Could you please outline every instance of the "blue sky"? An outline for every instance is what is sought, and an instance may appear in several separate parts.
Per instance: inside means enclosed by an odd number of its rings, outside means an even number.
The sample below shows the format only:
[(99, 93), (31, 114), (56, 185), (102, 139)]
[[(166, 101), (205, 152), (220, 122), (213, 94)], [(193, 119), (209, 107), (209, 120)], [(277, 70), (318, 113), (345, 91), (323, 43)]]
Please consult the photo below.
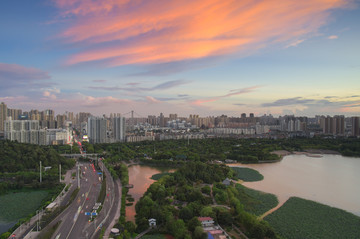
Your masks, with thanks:
[(20, 108), (25, 110), (53, 108), (57, 113), (86, 111), (98, 115), (113, 113), (126, 113), (133, 110), (142, 116), (175, 113), (182, 115), (197, 114), (204, 116), (224, 114), (238, 117), (242, 112), (258, 115), (271, 113), (277, 115), (291, 114), (312, 116), (322, 114), (360, 115), (360, 10), (357, 2), (344, 0), (279, 1), (275, 0), (257, 1), (204, 0), (200, 1), (180, 0), (167, 1), (159, 0), (133, 2), (128, 0), (94, 1), (82, 0), (20, 1), (2, 1), (0, 6), (0, 101), (4, 101), (11, 108)]

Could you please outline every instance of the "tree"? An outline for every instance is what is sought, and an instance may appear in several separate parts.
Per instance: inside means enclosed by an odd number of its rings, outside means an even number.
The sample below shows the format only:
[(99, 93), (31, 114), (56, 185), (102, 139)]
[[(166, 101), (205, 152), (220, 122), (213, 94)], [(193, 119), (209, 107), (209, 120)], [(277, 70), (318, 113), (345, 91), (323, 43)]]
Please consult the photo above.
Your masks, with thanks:
[(180, 239), (184, 238), (184, 237), (186, 233), (186, 229), (184, 221), (180, 219), (176, 220), (172, 227), (172, 233), (176, 239)]
[(208, 206), (206, 207), (205, 207), (201, 210), (200, 215), (204, 217), (210, 217), (215, 218), (216, 214), (213, 211), (212, 207)]
[(188, 207), (185, 207), (181, 209), (179, 213), (179, 217), (185, 221), (186, 222), (190, 220), (193, 216), (193, 214), (192, 210)]
[(206, 234), (201, 226), (197, 226), (195, 229), (194, 234), (193, 234), (195, 239), (205, 239), (207, 238), (207, 234)]
[(193, 217), (192, 219), (188, 221), (188, 230), (193, 233), (195, 229), (197, 226), (201, 226), (201, 222), (199, 221), (197, 217)]

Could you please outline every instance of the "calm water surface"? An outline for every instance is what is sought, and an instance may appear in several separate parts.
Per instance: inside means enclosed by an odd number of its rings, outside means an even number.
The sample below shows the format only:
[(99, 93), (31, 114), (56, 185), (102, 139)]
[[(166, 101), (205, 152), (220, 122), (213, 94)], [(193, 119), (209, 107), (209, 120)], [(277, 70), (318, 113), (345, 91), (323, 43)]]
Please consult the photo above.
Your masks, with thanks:
[(290, 196), (295, 196), (315, 201), (335, 207), (340, 208), (360, 216), (360, 158), (349, 157), (345, 157), (338, 155), (322, 155), (322, 157), (308, 157), (304, 155), (290, 155), (285, 157), (281, 162), (265, 164), (248, 164), (239, 166), (252, 168), (257, 170), (264, 176), (264, 180), (257, 182), (247, 182), (243, 185), (258, 190), (271, 193), (277, 195), (280, 203), (284, 203)]
[(151, 179), (152, 175), (165, 172), (171, 172), (175, 171), (168, 168), (166, 168), (152, 167), (144, 165), (133, 165), (128, 168), (129, 174), (129, 184), (133, 184), (134, 188), (130, 189), (128, 193), (135, 199), (134, 204), (131, 206), (127, 206), (126, 209), (126, 220), (129, 221), (135, 221), (135, 205), (147, 190), (151, 184), (156, 181)]

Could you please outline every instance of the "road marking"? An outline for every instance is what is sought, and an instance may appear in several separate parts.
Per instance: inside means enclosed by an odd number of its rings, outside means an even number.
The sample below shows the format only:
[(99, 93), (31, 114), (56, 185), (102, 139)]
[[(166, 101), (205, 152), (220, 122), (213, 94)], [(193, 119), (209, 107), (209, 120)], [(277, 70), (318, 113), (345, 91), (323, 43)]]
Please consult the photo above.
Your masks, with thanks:
[[(66, 238), (67, 239), (68, 239), (77, 221), (78, 217), (77, 216), (75, 221), (74, 219), (74, 222)], [(86, 201), (86, 198), (83, 202), (83, 203), (80, 207), (79, 205), (78, 212), (75, 214), (78, 214), (81, 210), (81, 209), (84, 205)], [(87, 194), (91, 191), (92, 185), (90, 185), (90, 187), (87, 193)]]

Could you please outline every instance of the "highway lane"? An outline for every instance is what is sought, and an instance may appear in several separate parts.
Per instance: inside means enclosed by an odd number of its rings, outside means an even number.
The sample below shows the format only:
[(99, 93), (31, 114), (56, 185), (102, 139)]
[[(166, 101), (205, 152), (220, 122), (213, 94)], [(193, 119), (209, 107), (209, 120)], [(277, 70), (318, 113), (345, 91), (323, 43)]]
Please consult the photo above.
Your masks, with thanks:
[[(96, 220), (99, 225), (91, 238), (94, 239), (99, 237), (101, 229), (104, 228), (108, 229), (111, 224), (113, 226), (117, 221), (120, 215), (121, 197), (120, 180), (114, 181), (110, 173), (104, 165), (101, 160), (98, 165), (103, 168), (106, 176), (106, 180), (107, 186), (106, 195), (104, 203), (103, 208)], [(106, 238), (109, 233), (105, 233), (104, 238)]]
[(81, 169), (80, 190), (77, 197), (73, 203), (63, 212), (57, 220), (62, 220), (60, 225), (54, 234), (52, 238), (60, 239), (79, 238), (89, 238), (94, 232), (96, 228), (95, 222), (89, 222), (90, 216), (85, 215), (85, 212), (92, 212), (92, 209), (95, 204), (101, 188), (101, 182), (97, 173), (93, 168), (90, 163), (82, 163)]

